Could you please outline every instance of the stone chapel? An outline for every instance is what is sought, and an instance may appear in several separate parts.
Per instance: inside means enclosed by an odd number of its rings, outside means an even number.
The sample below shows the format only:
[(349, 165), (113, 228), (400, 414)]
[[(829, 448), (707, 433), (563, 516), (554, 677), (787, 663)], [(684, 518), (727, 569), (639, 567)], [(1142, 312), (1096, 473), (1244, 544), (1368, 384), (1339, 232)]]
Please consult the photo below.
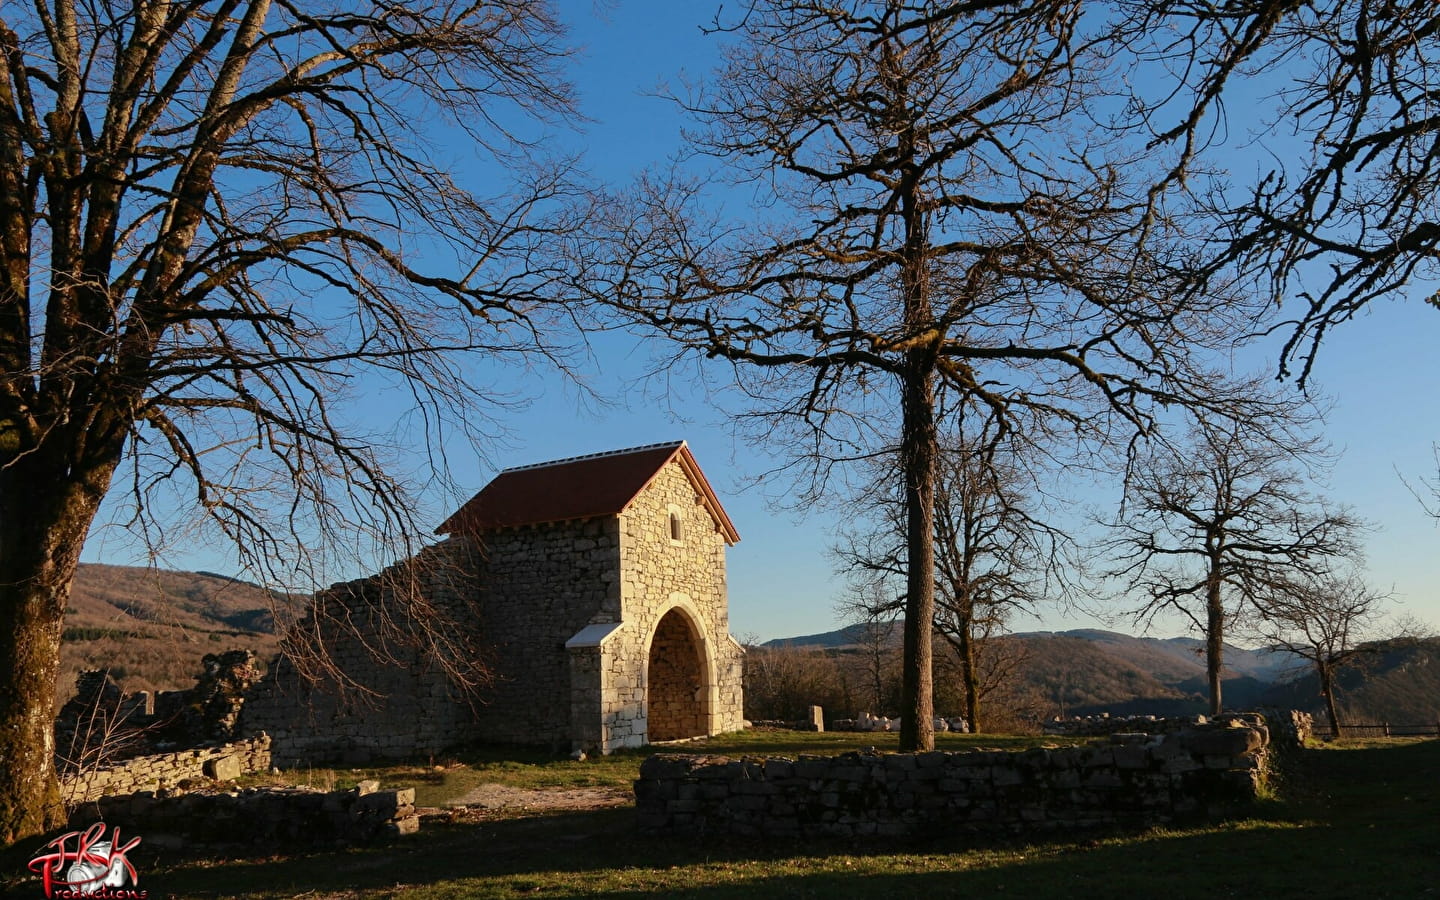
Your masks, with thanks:
[[(686, 444), (680, 440), (505, 469), (439, 526), (440, 541), (409, 562), (437, 601), (464, 599), (493, 681), (476, 696), (458, 697), (441, 672), (418, 657), (379, 663), (372, 652), (378, 642), (337, 635), (326, 639), (332, 659), (364, 691), (338, 691), (325, 679), (304, 679), (283, 654), (247, 700), (242, 725), (247, 732), (269, 731), (276, 763), (365, 760), (429, 754), (464, 742), (501, 742), (600, 752), (741, 729), (743, 649), (729, 634), (724, 552), (740, 537)], [(364, 623), (367, 609), (383, 605), (386, 573), (317, 594), (315, 611), (296, 627), (319, 633), (338, 615)]]

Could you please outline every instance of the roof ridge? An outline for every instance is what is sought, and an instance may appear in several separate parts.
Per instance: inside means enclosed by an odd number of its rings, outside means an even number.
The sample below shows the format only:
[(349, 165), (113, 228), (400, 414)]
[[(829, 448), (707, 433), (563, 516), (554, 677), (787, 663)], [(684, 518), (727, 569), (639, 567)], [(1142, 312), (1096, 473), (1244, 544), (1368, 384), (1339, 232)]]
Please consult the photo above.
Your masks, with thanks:
[(628, 448), (598, 452), (542, 462), (510, 467), (502, 470), (497, 474), (504, 474), (572, 463), (579, 461), (630, 454), (665, 448), (675, 449), (683, 446), (687, 443), (683, 440), (660, 442)]

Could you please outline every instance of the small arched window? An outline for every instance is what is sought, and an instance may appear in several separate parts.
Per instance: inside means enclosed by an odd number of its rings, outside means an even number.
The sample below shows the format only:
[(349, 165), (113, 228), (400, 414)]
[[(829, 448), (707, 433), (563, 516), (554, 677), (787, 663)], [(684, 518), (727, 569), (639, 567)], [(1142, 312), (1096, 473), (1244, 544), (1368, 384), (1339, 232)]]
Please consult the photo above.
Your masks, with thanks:
[(684, 543), (684, 527), (681, 513), (678, 507), (671, 505), (668, 511), (668, 533), (671, 545), (678, 545)]

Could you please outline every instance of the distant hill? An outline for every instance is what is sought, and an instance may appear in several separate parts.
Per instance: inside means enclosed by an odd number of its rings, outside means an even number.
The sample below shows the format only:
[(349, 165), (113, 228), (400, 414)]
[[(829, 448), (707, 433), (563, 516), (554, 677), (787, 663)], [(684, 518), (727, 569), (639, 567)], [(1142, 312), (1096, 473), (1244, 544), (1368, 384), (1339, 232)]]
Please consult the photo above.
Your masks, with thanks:
[[(831, 649), (855, 646), (860, 642), (868, 627), (864, 624), (853, 624), (837, 630), (816, 634), (770, 640), (761, 645), (767, 647), (786, 647)], [(893, 633), (893, 640), (899, 642), (899, 632), (897, 628)]]
[(1108, 648), (1109, 643), (1065, 633), (1033, 633), (1011, 637), (1024, 647), (1025, 658), (1017, 673), (1021, 691), (1043, 702), (1049, 714), (1085, 715), (1103, 712), (1165, 715), (1203, 710), (1203, 697), (1166, 681), (1164, 669), (1159, 674)]
[[(1359, 667), (1343, 671), (1339, 679), (1337, 699), (1343, 721), (1354, 723), (1429, 724), (1440, 722), (1440, 637), (1421, 640), (1396, 640), (1373, 644), (1374, 653), (1364, 658)], [(1316, 677), (1307, 671), (1297, 678), (1271, 687), (1264, 698), (1271, 704), (1305, 709), (1320, 713), (1323, 708)]]
[(97, 564), (81, 564), (75, 580), (66, 617), (58, 694), (60, 703), (70, 695), (76, 674), (83, 669), (110, 667), (125, 690), (164, 690), (190, 687), (205, 654), (240, 648), (255, 650), (263, 660), (271, 657), (279, 646), (273, 609), (278, 598), (282, 607), (299, 599), (287, 596), (275, 598), (257, 585), (213, 573), (182, 572)]
[[(1137, 637), (1099, 629), (1076, 629), (1062, 632), (1019, 632), (1010, 637), (1022, 640), (1054, 638), (1073, 638), (1096, 644), (1109, 654), (1122, 659), (1165, 682), (1181, 682), (1197, 676), (1203, 680), (1205, 673), (1203, 641), (1188, 637), (1162, 638)], [(1225, 648), (1225, 665), (1233, 677), (1249, 677), (1265, 683), (1286, 677), (1295, 664), (1288, 655), (1266, 649), (1252, 650), (1226, 643)], [(867, 625), (853, 624), (831, 632), (771, 640), (762, 645), (769, 647), (787, 646), (832, 649), (854, 646), (862, 639)], [(892, 633), (892, 640), (898, 643), (900, 636), (898, 628)]]
[[(1079, 629), (1070, 631), (1017, 633), (1006, 638), (1021, 644), (1023, 661), (1016, 669), (1014, 691), (1044, 715), (1134, 714), (1183, 715), (1202, 713), (1208, 708), (1208, 689), (1202, 641), (1189, 637), (1167, 638), (1137, 637), (1099, 629)], [(1288, 684), (1306, 673), (1302, 665), (1288, 654), (1267, 649), (1253, 650), (1226, 644), (1225, 676), (1221, 683), (1227, 707), (1240, 708), (1277, 702), (1283, 691), (1295, 692)], [(764, 646), (808, 648), (844, 653), (856, 648), (865, 632), (864, 625), (852, 625), (834, 631), (767, 642)], [(1318, 711), (1314, 698), (1295, 696), (1285, 704)], [(900, 634), (897, 627), (889, 639), (898, 648)], [(1440, 677), (1439, 659), (1434, 672)]]
[[(1205, 677), (1204, 642), (1190, 637), (1159, 638), (1137, 637), (1099, 629), (1079, 629), (1058, 633), (1064, 636), (1087, 640), (1098, 644), (1111, 653), (1129, 661), (1167, 683), (1179, 683), (1191, 678), (1200, 678), (1203, 687)], [(1289, 655), (1267, 649), (1251, 650), (1226, 643), (1224, 651), (1224, 665), (1231, 677), (1247, 677), (1269, 683), (1286, 676), (1295, 663)], [(1026, 638), (1049, 633), (1020, 633), (1017, 637)]]

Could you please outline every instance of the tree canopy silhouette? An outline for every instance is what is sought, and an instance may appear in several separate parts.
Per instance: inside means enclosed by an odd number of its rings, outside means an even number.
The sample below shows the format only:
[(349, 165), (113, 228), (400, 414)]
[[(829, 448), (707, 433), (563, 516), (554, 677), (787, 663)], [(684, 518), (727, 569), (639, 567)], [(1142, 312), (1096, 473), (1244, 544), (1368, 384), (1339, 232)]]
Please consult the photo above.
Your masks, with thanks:
[(1157, 404), (1209, 402), (1218, 379), (1196, 376), (1195, 354), (1231, 338), (1245, 305), (1170, 289), (1186, 254), (1179, 221), (1162, 211), (1164, 161), (1095, 127), (1090, 105), (1110, 102), (1106, 54), (1081, 29), (1080, 5), (1058, 0), (1030, 4), (857, 2), (824, 5), (769, 0), (750, 4), (733, 30), (725, 65), (708, 88), (681, 100), (701, 124), (694, 143), (721, 163), (719, 175), (755, 194), (753, 222), (718, 214), (702, 184), (673, 173), (651, 177), (615, 204), (612, 237), (603, 251), (613, 263), (590, 291), (691, 352), (728, 361), (769, 434), (801, 448), (819, 483), (831, 463), (896, 451), (906, 511), (907, 554), (902, 748), (931, 747), (931, 628), (934, 600), (934, 498), (938, 409), (963, 410), (998, 438), (1063, 427), (1090, 438), (1149, 430)]

